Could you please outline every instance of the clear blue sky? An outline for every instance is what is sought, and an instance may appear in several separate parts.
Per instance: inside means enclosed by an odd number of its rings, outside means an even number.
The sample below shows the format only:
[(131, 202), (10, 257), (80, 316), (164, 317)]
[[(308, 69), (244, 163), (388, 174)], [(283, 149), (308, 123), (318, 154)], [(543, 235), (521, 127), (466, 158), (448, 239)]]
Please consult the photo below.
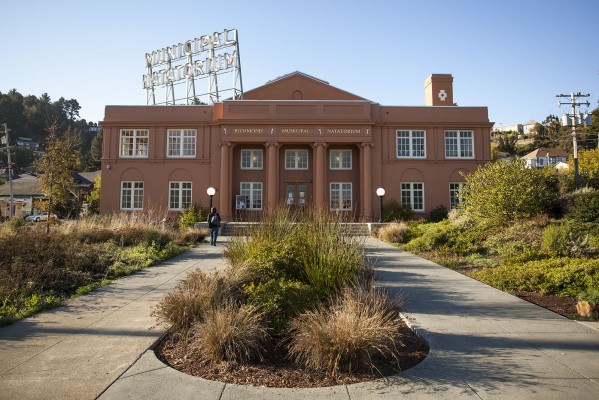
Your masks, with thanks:
[(4, 1), (1, 7), (0, 36), (0, 91), (4, 93), (14, 88), (24, 95), (48, 93), (53, 101), (61, 97), (77, 99), (81, 106), (80, 116), (94, 123), (103, 119), (105, 105), (145, 104), (142, 76), (145, 72), (145, 53), (206, 34), (233, 28), (238, 29), (244, 90), (253, 89), (279, 76), (298, 70), (326, 81), (332, 85), (384, 105), (424, 105), (423, 82), (432, 73), (451, 73), (454, 77), (454, 101), (461, 106), (488, 106), (490, 119), (498, 124), (522, 123), (532, 119), (542, 121), (548, 114), (561, 114), (555, 94), (579, 91), (590, 94), (591, 109), (596, 108), (599, 97), (599, 1), (512, 0), (394, 1), (371, 0), (237, 1), (161, 1), (31, 0), (26, 2)]

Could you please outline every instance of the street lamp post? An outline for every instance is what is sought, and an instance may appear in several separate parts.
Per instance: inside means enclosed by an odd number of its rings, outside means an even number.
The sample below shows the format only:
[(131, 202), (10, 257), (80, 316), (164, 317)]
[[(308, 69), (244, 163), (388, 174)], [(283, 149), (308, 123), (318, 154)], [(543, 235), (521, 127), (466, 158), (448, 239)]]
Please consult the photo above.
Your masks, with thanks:
[(213, 197), (216, 191), (215, 188), (211, 187), (210, 186), (207, 190), (207, 194), (208, 194), (210, 199), (209, 204), (209, 208), (211, 213)]
[(385, 195), (385, 191), (383, 187), (376, 189), (376, 193), (380, 200), (380, 208), (379, 223), (382, 223), (383, 202), (383, 196)]

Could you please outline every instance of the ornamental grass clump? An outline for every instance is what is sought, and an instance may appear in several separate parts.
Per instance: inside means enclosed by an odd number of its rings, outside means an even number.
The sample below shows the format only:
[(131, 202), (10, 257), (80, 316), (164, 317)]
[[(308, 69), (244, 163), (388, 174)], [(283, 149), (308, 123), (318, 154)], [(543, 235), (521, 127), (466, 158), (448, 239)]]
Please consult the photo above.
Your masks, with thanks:
[(319, 210), (313, 210), (303, 223), (298, 226), (298, 236), (301, 246), (299, 255), (302, 266), (303, 272), (309, 284), (322, 296), (328, 296), (336, 294), (340, 289), (356, 283), (359, 278), (364, 275), (364, 270), (368, 268), (365, 261), (364, 244), (363, 239), (351, 235), (343, 225), (345, 221), (341, 215)]
[(226, 301), (220, 305), (211, 309), (205, 314), (203, 319), (195, 323), (192, 327), (187, 345), (190, 353), (196, 355), (199, 360), (207, 362), (235, 362), (244, 363), (257, 358), (261, 360), (265, 350), (265, 346), (269, 338), (268, 331), (264, 322), (264, 313), (255, 307), (245, 305), (241, 306), (233, 301)]
[(159, 304), (154, 312), (154, 316), (160, 321), (171, 324), (174, 332), (186, 337), (190, 328), (196, 323), (203, 321), (207, 315), (224, 303), (239, 297), (238, 289), (225, 274), (219, 273), (208, 274), (197, 270), (188, 274), (177, 286), (174, 291), (168, 294)]
[(376, 366), (374, 358), (378, 356), (397, 359), (398, 350), (397, 346), (401, 344), (399, 337), (400, 318), (399, 314), (400, 303), (392, 300), (382, 291), (371, 288), (346, 288), (326, 305), (319, 306), (316, 310), (305, 312), (291, 322), (289, 353), (294, 360), (311, 370), (325, 370), (329, 375), (334, 375), (339, 371), (354, 371), (367, 369), (374, 370)]
[(410, 229), (409, 225), (405, 222), (394, 222), (379, 229), (378, 238), (382, 240), (390, 243), (394, 243), (398, 244), (405, 243), (409, 240), (410, 234)]

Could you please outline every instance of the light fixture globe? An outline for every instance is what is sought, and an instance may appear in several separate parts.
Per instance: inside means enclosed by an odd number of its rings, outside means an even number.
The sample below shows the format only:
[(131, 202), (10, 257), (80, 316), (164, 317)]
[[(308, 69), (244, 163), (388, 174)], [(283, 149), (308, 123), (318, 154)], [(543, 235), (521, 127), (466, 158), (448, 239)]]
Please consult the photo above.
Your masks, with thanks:
[(376, 191), (377, 196), (381, 197), (385, 195), (385, 191), (384, 188), (378, 188)]
[(210, 186), (207, 190), (207, 194), (210, 196), (213, 196), (214, 195), (216, 191), (215, 188), (211, 187)]

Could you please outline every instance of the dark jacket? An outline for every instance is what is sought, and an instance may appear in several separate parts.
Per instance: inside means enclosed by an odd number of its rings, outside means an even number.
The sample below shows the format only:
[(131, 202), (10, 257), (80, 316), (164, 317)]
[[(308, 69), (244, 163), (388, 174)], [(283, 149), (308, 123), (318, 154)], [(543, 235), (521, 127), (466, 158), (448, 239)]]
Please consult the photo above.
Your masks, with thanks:
[(209, 228), (216, 228), (220, 226), (220, 224), (218, 225), (212, 223), (212, 218), (215, 214), (218, 215), (219, 219), (221, 219), (219, 214), (218, 212), (216, 213), (210, 213), (208, 216), (208, 224)]

